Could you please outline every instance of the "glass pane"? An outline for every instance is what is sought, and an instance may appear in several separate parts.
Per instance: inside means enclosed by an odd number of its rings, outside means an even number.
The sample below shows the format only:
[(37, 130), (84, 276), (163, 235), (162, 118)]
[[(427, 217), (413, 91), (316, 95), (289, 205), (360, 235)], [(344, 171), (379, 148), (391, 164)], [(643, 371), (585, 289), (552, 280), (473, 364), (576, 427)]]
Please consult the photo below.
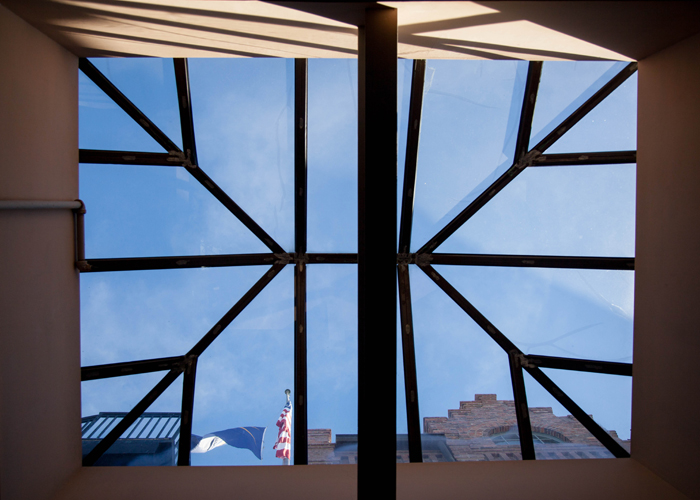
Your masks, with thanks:
[(611, 151), (636, 150), (637, 106), (637, 73), (635, 73), (558, 140), (547, 152), (552, 153)]
[(193, 111), (199, 163), (202, 169), (251, 217), (286, 250), (292, 251), (294, 243), (294, 216), (293, 175), (294, 153), (293, 130), (294, 62), (290, 59), (225, 59), (190, 59), (189, 64)]
[(458, 61), (441, 60), (428, 62), (427, 68), (418, 163), (412, 252), (419, 248), (470, 203), (491, 183), (512, 165), (527, 70), (527, 62), (503, 61)]
[(86, 149), (149, 152), (164, 152), (163, 148), (139, 125), (95, 84), (81, 72), (79, 72), (79, 148)]
[[(630, 440), (631, 432), (631, 417), (632, 377), (626, 376), (581, 372), (568, 370), (543, 369), (544, 373), (551, 379), (570, 397), (589, 414), (593, 415), (596, 422), (621, 440)], [(629, 452), (629, 442), (626, 447)]]
[[(182, 376), (179, 376), (154, 402), (141, 417), (136, 420), (106, 452), (95, 464), (99, 466), (108, 465), (116, 466), (177, 465), (182, 389)], [(82, 409), (82, 442), (83, 456), (87, 455), (123, 418), (139, 401), (151, 391), (167, 372), (150, 373), (82, 382), (81, 387)]]
[(601, 61), (546, 61), (543, 66), (531, 132), (530, 148), (532, 148), (589, 98), (629, 63), (623, 62)]
[(270, 250), (182, 167), (153, 167), (122, 165), (83, 165), (80, 169), (80, 195), (88, 210), (85, 217), (86, 231), (86, 254), (88, 258), (225, 254), (230, 253), (266, 253)]
[[(525, 380), (533, 432), (536, 434), (535, 441), (536, 458), (541, 460), (603, 458), (615, 458), (612, 454), (536, 381), (529, 374), (525, 373)], [(607, 429), (625, 449), (630, 450), (631, 377), (626, 377), (558, 370), (545, 370), (545, 374), (551, 379), (571, 398), (600, 425)], [(581, 398), (584, 392), (588, 392), (594, 396)], [(615, 430), (604, 423), (621, 426)]]
[(182, 142), (178, 101), (173, 60), (156, 58), (91, 58), (90, 61), (139, 109), (178, 146), (182, 149)]
[(423, 461), (456, 461), (519, 460), (521, 456), (519, 446), (500, 447), (490, 439), (492, 435), (516, 425), (509, 365), (506, 353), (441, 290), (421, 271), (412, 266), (411, 275), (418, 384), (418, 394), (424, 434)]
[(357, 60), (346, 59), (338, 60), (310, 59), (308, 68), (308, 251), (313, 252), (357, 252), (357, 247), (357, 78)]
[(625, 362), (632, 362), (634, 272), (622, 271), (483, 267), (472, 266), (435, 266), (437, 271), (502, 332), (525, 353), (585, 359)]
[(205, 334), (266, 271), (267, 267), (252, 266), (232, 268), (206, 268), (104, 273), (85, 273), (81, 275), (81, 360), (83, 366), (183, 355)]
[(307, 339), (309, 464), (336, 463), (356, 463), (357, 455), (357, 265), (314, 265), (307, 267)]
[(449, 253), (490, 253), (524, 255), (609, 256), (634, 256), (635, 232), (636, 164), (594, 166), (529, 168), (524, 171), (470, 219), (441, 246), (439, 251)]
[(396, 458), (397, 463), (405, 463), (410, 462), (409, 456), (408, 429), (406, 401), (406, 387), (404, 375), (403, 347), (402, 342), (402, 323), (400, 311), (400, 296), (398, 293), (398, 281), (397, 283), (397, 315), (396, 320), (397, 330), (396, 338), (397, 342), (396, 351), (396, 430), (397, 434), (396, 439)]
[(396, 365), (397, 369), (396, 378), (397, 389), (396, 412), (396, 422), (397, 434), (406, 434), (408, 431), (406, 404), (404, 370), (401, 318), (399, 309), (400, 299), (397, 293), (397, 317), (396, 321), (397, 329), (397, 333), (396, 337), (397, 341), (396, 354), (397, 352)]
[(410, 98), (412, 81), (413, 61), (408, 59), (400, 59), (398, 62), (398, 146), (397, 191), (397, 242), (399, 236), (403, 186), (405, 170), (406, 146), (408, 131), (408, 121), (410, 109)]
[(277, 421), (286, 402), (285, 389), (293, 389), (294, 359), (293, 266), (287, 266), (258, 295), (200, 357), (197, 368), (192, 434), (203, 437), (211, 433), (244, 427), (266, 427), (260, 460), (251, 448), (223, 445), (203, 453), (192, 453), (191, 465), (282, 465), (282, 460), (275, 457), (273, 446), (277, 438)]

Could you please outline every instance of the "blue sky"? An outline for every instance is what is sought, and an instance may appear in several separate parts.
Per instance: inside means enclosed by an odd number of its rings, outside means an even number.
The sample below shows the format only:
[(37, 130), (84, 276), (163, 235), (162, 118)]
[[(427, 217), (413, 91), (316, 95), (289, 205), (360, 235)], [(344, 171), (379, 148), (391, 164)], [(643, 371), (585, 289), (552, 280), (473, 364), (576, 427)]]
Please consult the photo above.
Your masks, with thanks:
[[(293, 251), (293, 61), (280, 59), (194, 59), (189, 62), (199, 165), (286, 250)], [(527, 65), (517, 61), (428, 61), (416, 191), (413, 250), (418, 249), (511, 164)], [(635, 165), (527, 169), (440, 247), (437, 252), (625, 256), (634, 256)], [(440, 266), (439, 271), (524, 352), (628, 362), (632, 360), (633, 272)], [(81, 278), (82, 364), (88, 365), (184, 354), (267, 270), (251, 267), (83, 274)], [(87, 258), (265, 252), (269, 251), (182, 168), (81, 165), (80, 194), (86, 205)], [(199, 359), (193, 433), (200, 434), (245, 425), (268, 426), (262, 465), (280, 465), (272, 450), (286, 387), (293, 389), (293, 269), (288, 265)], [(309, 64), (309, 252), (356, 252), (357, 102), (357, 65), (355, 60), (311, 60)], [(506, 356), (488, 336), (416, 267), (411, 273), (421, 416), (443, 416), (476, 393), (496, 393), (500, 399), (513, 399)], [(334, 434), (357, 432), (356, 269), (354, 265), (316, 265), (308, 267), (308, 427), (333, 429)], [(149, 59), (97, 59), (91, 61), (179, 146), (181, 142), (172, 60)], [(546, 62), (534, 119), (532, 146), (625, 64)], [(554, 146), (550, 153), (636, 149), (636, 77), (631, 78)], [(80, 148), (161, 152), (160, 147), (81, 73), (80, 78)], [(629, 438), (632, 380), (623, 377), (548, 370), (550, 377), (603, 426)], [(148, 374), (83, 383), (83, 416), (105, 411), (128, 411), (163, 375)], [(411, 61), (399, 61), (399, 190), (402, 184)], [(223, 447), (203, 455), (193, 455), (193, 464), (261, 464), (249, 451)], [(552, 406), (559, 416), (568, 413), (533, 382), (527, 385), (530, 406)], [(148, 410), (180, 411), (180, 379)], [(406, 432), (402, 385), (398, 385), (397, 432)]]

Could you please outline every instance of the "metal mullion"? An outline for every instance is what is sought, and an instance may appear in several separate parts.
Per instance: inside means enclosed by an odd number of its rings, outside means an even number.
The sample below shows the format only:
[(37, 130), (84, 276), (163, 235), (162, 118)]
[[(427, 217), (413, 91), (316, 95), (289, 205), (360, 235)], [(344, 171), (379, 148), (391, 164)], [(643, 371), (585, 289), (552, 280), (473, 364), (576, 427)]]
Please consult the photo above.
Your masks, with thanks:
[(413, 212), (419, 143), (420, 129), (424, 92), (424, 87), (426, 64), (426, 60), (415, 59), (413, 65), (407, 137), (404, 179), (400, 220), (399, 243), (399, 253), (405, 254), (410, 252)]
[(271, 250), (275, 253), (280, 254), (285, 254), (284, 249), (270, 236), (237, 204), (232, 200), (228, 194), (224, 191), (196, 164), (186, 166), (187, 171), (243, 224)]
[(294, 465), (308, 465), (308, 444), (307, 385), (307, 344), (306, 321), (306, 263), (297, 261), (294, 272), (294, 322), (295, 326), (294, 343), (294, 417)]
[(308, 59), (295, 59), (295, 84), (294, 97), (295, 101), (294, 116), (295, 191), (295, 252), (299, 255), (305, 254), (307, 249), (307, 159), (308, 131)]
[(175, 381), (181, 372), (178, 370), (170, 370), (163, 378), (107, 435), (83, 458), (83, 466), (93, 466), (97, 461), (116, 441), (157, 398)]
[(174, 58), (173, 60), (180, 115), (180, 121), (183, 145), (183, 148), (186, 156), (193, 165), (198, 165), (193, 119), (189, 78), (188, 63), (187, 59), (183, 58)]
[(357, 264), (358, 260), (358, 253), (310, 253), (306, 255), (309, 264), (315, 263), (322, 264)]
[(519, 352), (511, 351), (508, 355), (514, 398), (516, 418), (518, 426), (519, 437), (522, 456), (523, 460), (536, 460), (534, 445), (531, 424), (524, 380), (522, 371), (521, 358)]
[(171, 357), (143, 360), (110, 364), (87, 366), (81, 368), (81, 381), (85, 381), (101, 379), (124, 376), (168, 370), (175, 368), (182, 364), (185, 356), (175, 356)]
[(637, 160), (637, 151), (616, 151), (614, 152), (603, 152), (569, 153), (543, 154), (535, 158), (531, 166), (536, 167), (565, 166), (607, 165), (618, 164), (634, 164)]
[(433, 268), (429, 265), (419, 265), (419, 268), (422, 270), (461, 308), (507, 353), (514, 352), (517, 354), (522, 354), (520, 350), (501, 332), (485, 317), (463, 296)]
[(422, 462), (422, 449), (418, 394), (414, 336), (412, 314), (412, 309), (410, 289), (410, 278), (407, 264), (399, 264), (398, 271), (399, 303), (401, 322), (401, 338), (403, 358), (403, 364), (407, 418), (409, 457), (410, 462)]
[(285, 263), (280, 263), (272, 266), (239, 300), (190, 350), (186, 356), (199, 356), (242, 311), (284, 267)]
[(79, 58), (79, 69), (89, 78), (118, 105), (159, 144), (168, 152), (178, 152), (181, 150), (142, 112), (110, 81), (86, 58)]
[(555, 357), (551, 356), (544, 356), (528, 354), (526, 357), (529, 365), (533, 365), (539, 368), (548, 368), (569, 370), (627, 376), (632, 376), (633, 372), (633, 365), (630, 363), (625, 363), (580, 359)]
[(543, 153), (603, 100), (615, 90), (631, 76), (637, 69), (637, 62), (631, 62), (621, 71), (609, 81), (591, 97), (565, 119), (551, 132), (532, 149), (532, 152)]
[(91, 259), (85, 261), (88, 266), (80, 272), (102, 272), (148, 270), (177, 269), (208, 267), (223, 267), (269, 265), (279, 261), (281, 257), (287, 256), (290, 260), (292, 258), (286, 254), (282, 256), (269, 253), (263, 254), (233, 254), (198, 256), (149, 257), (123, 258)]
[(79, 163), (96, 164), (127, 165), (160, 166), (175, 167), (183, 166), (184, 162), (181, 155), (172, 155), (168, 153), (139, 152), (125, 151), (99, 150), (79, 149)]
[(195, 385), (197, 362), (197, 355), (188, 357), (186, 368), (184, 372), (182, 404), (181, 409), (181, 416), (180, 437), (178, 447), (178, 466), (190, 466), (190, 455), (192, 431), (193, 414), (195, 390)]
[(536, 101), (543, 64), (541, 61), (532, 61), (529, 63), (523, 102), (521, 112), (514, 156), (516, 163), (520, 161), (528, 152)]
[(529, 63), (517, 138), (516, 142), (515, 159), (513, 165), (485, 190), (459, 214), (432, 238), (419, 249), (417, 253), (429, 253), (433, 251), (455, 232), (469, 219), (528, 166), (532, 160), (532, 153), (526, 153), (529, 140), (533, 116), (543, 63), (533, 61)]
[(551, 380), (539, 368), (535, 367), (524, 366), (527, 372), (559, 402), (576, 419), (617, 458), (629, 458), (630, 454), (606, 431), (601, 427)]
[(635, 259), (631, 257), (590, 257), (556, 256), (514, 255), (457, 254), (432, 253), (426, 260), (432, 264), (464, 265), (471, 266), (523, 267), (541, 268), (590, 269), (607, 270), (634, 270)]

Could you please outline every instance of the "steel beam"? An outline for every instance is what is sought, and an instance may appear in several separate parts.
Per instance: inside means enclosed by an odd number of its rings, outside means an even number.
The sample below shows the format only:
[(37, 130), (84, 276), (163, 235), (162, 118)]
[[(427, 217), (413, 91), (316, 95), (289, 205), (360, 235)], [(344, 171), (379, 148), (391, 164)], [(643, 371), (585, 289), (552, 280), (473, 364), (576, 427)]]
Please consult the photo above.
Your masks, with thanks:
[(89, 78), (118, 105), (162, 147), (168, 152), (179, 152), (180, 150), (170, 139), (166, 134), (162, 131), (143, 113), (110, 81), (86, 58), (79, 58), (79, 69)]
[[(628, 258), (616, 257), (587, 257), (553, 256), (509, 255), (463, 254), (453, 254), (433, 253), (422, 258), (431, 264), (448, 265), (515, 267), (548, 268), (583, 269), (618, 270), (634, 270), (635, 259), (632, 257)], [(415, 256), (419, 261), (421, 257)]]
[(431, 253), (449, 237), (455, 232), (491, 199), (507, 185), (531, 163), (532, 157), (531, 153), (526, 153), (530, 135), (531, 127), (543, 63), (534, 61), (529, 63), (528, 71), (521, 112), (515, 154), (514, 164), (485, 190), (459, 214), (432, 238), (419, 249), (417, 253)]
[(116, 377), (175, 369), (179, 369), (183, 364), (184, 356), (176, 356), (171, 357), (116, 363), (99, 365), (87, 366), (81, 368), (81, 381), (85, 381)]
[(198, 268), (203, 267), (228, 267), (241, 266), (270, 265), (283, 260), (292, 260), (288, 254), (281, 255), (269, 254), (231, 254), (196, 256), (150, 257), (127, 258), (91, 259), (86, 261), (90, 268), (80, 271), (85, 272), (103, 272), (149, 270)]
[(181, 424), (179, 432), (180, 436), (178, 446), (178, 466), (190, 466), (190, 456), (191, 447), (192, 429), (195, 389), (196, 372), (198, 357), (189, 355), (186, 359), (186, 367), (184, 371), (182, 404), (181, 407)]
[(535, 460), (536, 456), (534, 446), (531, 424), (524, 380), (522, 371), (521, 358), (520, 354), (515, 351), (510, 351), (508, 355), (514, 398), (516, 418), (518, 427), (521, 452), (523, 460)]
[(167, 153), (137, 152), (79, 149), (79, 162), (83, 164), (101, 164), (124, 165), (163, 166), (173, 167), (184, 166), (184, 160), (180, 154), (171, 155)]
[(421, 434), (415, 353), (415, 349), (410, 288), (410, 278), (407, 264), (399, 264), (398, 269), (399, 304), (401, 323), (401, 338), (403, 359), (404, 382), (407, 418), (409, 457), (411, 463), (422, 462), (422, 449)]
[[(358, 498), (371, 498), (379, 492), (386, 498), (394, 498), (396, 494), (396, 292), (397, 207), (396, 192), (397, 158), (397, 73), (398, 53), (396, 9), (375, 5), (365, 9), (365, 24), (359, 27), (358, 50), (358, 353)], [(377, 425), (377, 415), (382, 415), (382, 425)]]
[(410, 248), (417, 167), (420, 131), (424, 91), (424, 87), (426, 64), (426, 60), (413, 60), (413, 66), (408, 124), (402, 203), (400, 218), (399, 243), (399, 253), (406, 254), (410, 252)]
[(358, 255), (355, 253), (310, 253), (306, 255), (309, 263), (328, 264), (356, 264), (358, 261)]
[(630, 363), (610, 362), (593, 360), (555, 357), (528, 354), (526, 357), (528, 365), (532, 367), (561, 369), (615, 375), (632, 376), (633, 372), (633, 365)]
[(306, 312), (306, 264), (298, 261), (295, 265), (294, 280), (294, 321), (295, 325), (294, 342), (294, 396), (293, 400), (294, 412), (294, 465), (308, 465), (308, 457), (307, 380), (307, 351)]
[(295, 168), (295, 252), (299, 255), (305, 254), (307, 247), (307, 154), (308, 132), (308, 59), (295, 59), (295, 81), (294, 140)]
[(180, 119), (183, 147), (186, 156), (192, 164), (198, 165), (194, 128), (189, 77), (188, 60), (184, 58), (173, 59), (180, 115)]
[(541, 61), (531, 61), (529, 64), (523, 101), (521, 112), (514, 156), (516, 163), (523, 159), (528, 152), (533, 118), (543, 64)]
[(563, 166), (607, 165), (614, 164), (635, 164), (637, 160), (636, 151), (619, 151), (615, 152), (599, 152), (577, 153), (551, 154), (545, 154), (535, 157), (531, 166), (536, 167)]

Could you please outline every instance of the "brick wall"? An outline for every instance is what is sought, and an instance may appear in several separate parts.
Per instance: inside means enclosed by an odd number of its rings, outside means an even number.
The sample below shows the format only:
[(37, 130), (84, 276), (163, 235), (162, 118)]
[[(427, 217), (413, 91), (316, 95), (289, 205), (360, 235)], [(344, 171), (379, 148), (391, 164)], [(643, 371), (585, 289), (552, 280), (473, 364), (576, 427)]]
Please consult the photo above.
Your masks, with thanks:
[[(458, 409), (449, 409), (446, 417), (425, 417), (423, 423), (424, 461), (471, 461), (522, 460), (519, 443), (499, 439), (493, 440), (494, 436), (517, 433), (517, 424), (513, 400), (498, 400), (496, 394), (477, 394), (473, 401), (461, 401)], [(534, 440), (537, 459), (613, 458), (611, 454), (572, 416), (555, 416), (551, 407), (534, 407), (529, 409), (532, 431), (544, 441), (549, 441), (549, 435), (560, 443), (544, 443)], [(314, 429), (309, 431), (309, 463), (354, 463), (357, 459), (356, 452), (351, 452), (336, 450), (336, 444), (331, 442), (331, 429)], [(408, 452), (397, 445), (397, 461), (408, 461)], [(620, 441), (615, 431), (608, 431), (629, 452), (630, 441)], [(429, 437), (432, 444), (426, 447)]]

